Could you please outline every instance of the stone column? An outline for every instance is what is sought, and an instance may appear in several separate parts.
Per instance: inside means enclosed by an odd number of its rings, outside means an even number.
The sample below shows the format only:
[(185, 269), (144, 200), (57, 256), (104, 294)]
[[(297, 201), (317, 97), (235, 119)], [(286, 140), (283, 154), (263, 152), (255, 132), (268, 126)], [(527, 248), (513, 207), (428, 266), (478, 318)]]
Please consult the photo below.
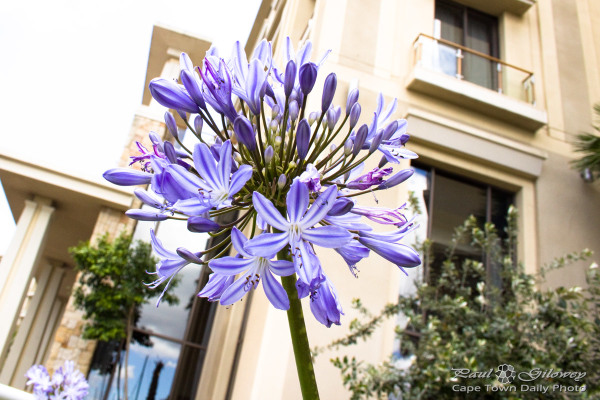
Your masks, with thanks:
[(32, 201), (26, 200), (24, 209), (18, 221), (15, 234), (7, 251), (0, 264), (0, 315), (3, 321), (0, 325), (0, 365), (5, 360), (18, 317), (29, 287), (30, 281), (43, 250), (47, 232), (54, 209), (50, 200), (37, 197)]
[(25, 374), (30, 367), (40, 361), (46, 350), (48, 339), (44, 340), (53, 330), (58, 315), (55, 309), (56, 298), (65, 270), (62, 266), (54, 266), (46, 260), (38, 277), (36, 291), (23, 321), (19, 327), (17, 334), (14, 340), (4, 366), (0, 375), (0, 381), (5, 382), (14, 387), (24, 390), (26, 381)]

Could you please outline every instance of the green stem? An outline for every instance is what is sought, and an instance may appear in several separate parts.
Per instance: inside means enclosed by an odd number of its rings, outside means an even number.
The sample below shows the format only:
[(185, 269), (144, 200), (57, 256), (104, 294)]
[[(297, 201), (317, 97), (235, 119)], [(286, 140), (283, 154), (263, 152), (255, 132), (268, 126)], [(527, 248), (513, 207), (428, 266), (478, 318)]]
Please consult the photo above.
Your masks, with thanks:
[[(303, 313), (302, 307), (296, 287), (296, 274), (282, 278), (282, 284), (287, 293), (290, 303), (290, 307), (287, 313), (295, 359), (303, 400), (319, 400), (319, 395), (312, 360)], [(278, 253), (278, 259), (291, 261), (291, 257), (285, 248)]]

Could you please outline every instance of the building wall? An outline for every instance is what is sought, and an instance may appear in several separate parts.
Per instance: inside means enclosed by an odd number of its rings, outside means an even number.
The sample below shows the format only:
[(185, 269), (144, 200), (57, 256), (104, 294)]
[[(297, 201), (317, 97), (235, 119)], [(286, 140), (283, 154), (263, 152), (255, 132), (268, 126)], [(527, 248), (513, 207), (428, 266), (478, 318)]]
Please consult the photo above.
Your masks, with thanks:
[[(409, 87), (415, 78), (414, 42), (420, 33), (433, 35), (435, 0), (409, 1), (384, 0), (272, 1), (271, 2), (271, 16), (284, 6), (280, 25), (275, 30), (269, 13), (261, 15), (253, 32), (279, 32), (271, 38), (278, 44), (287, 33), (296, 44), (304, 32), (291, 17), (312, 15), (308, 35), (313, 43), (313, 61), (329, 49), (333, 50), (319, 73), (318, 89), (327, 73), (335, 71), (338, 77), (338, 92), (333, 103), (343, 105), (347, 91), (353, 79), (358, 79), (363, 116), (358, 124), (370, 121), (378, 92), (382, 92), (388, 102), (397, 97), (399, 105), (395, 118), (408, 117), (411, 137), (408, 147), (420, 154), (423, 161), (447, 170), (513, 191), (521, 214), (519, 256), (528, 271), (533, 273), (557, 256), (585, 248), (600, 251), (599, 220), (600, 191), (598, 185), (584, 183), (568, 163), (576, 157), (571, 144), (575, 134), (592, 130), (592, 105), (600, 100), (598, 71), (600, 66), (600, 4), (592, 0), (538, 0), (523, 14), (496, 11), (502, 5), (524, 3), (516, 1), (462, 2), (495, 9), (499, 20), (500, 59), (535, 74), (535, 105), (516, 103), (517, 113), (530, 113), (537, 122), (525, 123), (504, 111), (492, 112), (484, 106), (460, 96), (453, 98), (446, 94)], [(244, 342), (232, 399), (300, 399), (291, 349), (285, 328), (285, 316), (268, 307), (265, 299), (256, 299), (252, 302), (250, 323)], [(397, 270), (373, 257), (360, 263), (360, 279), (353, 279), (335, 254), (326, 252), (321, 255), (325, 269), (338, 289), (345, 312), (342, 327), (325, 328), (314, 322), (309, 310), (305, 308), (311, 345), (322, 345), (344, 335), (354, 315), (349, 305), (352, 297), (360, 297), (369, 309), (376, 311), (387, 301), (393, 301), (406, 278)], [(345, 348), (343, 352), (373, 363), (385, 360), (393, 349), (393, 321), (379, 330), (368, 344)], [(329, 358), (340, 353), (330, 352), (317, 357), (315, 368), (322, 398), (345, 398), (339, 371), (331, 366)], [(546, 286), (584, 285), (585, 262), (548, 275)], [(407, 196), (403, 188), (380, 199), (380, 204), (401, 204)], [(483, 93), (484, 99), (492, 106), (502, 95)], [(470, 83), (463, 82), (464, 92), (475, 90)], [(260, 39), (250, 36), (248, 50)]]

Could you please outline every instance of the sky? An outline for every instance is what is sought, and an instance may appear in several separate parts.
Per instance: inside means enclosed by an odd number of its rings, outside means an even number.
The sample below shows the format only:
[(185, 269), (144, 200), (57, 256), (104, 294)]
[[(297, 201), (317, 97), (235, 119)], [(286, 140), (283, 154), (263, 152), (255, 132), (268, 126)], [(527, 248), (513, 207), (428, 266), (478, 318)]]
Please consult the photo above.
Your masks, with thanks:
[[(0, 152), (89, 179), (101, 179), (102, 172), (116, 166), (127, 137), (135, 112), (141, 103), (148, 55), (153, 25), (158, 23), (210, 41), (220, 49), (221, 54), (228, 55), (236, 39), (245, 43), (260, 4), (260, 0), (179, 0), (163, 1), (112, 0), (96, 1), (68, 0), (46, 1), (0, 1), (0, 106), (2, 121)], [(14, 231), (14, 222), (3, 193), (0, 189), (0, 255), (4, 254)]]

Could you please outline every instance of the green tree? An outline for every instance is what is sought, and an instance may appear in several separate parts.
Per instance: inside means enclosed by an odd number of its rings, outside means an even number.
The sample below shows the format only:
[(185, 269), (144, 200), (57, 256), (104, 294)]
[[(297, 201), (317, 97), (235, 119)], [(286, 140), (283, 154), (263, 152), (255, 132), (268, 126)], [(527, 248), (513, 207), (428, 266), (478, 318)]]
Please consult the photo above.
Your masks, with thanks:
[[(149, 281), (147, 271), (154, 270), (157, 259), (152, 256), (150, 244), (139, 241), (132, 246), (132, 236), (122, 233), (111, 242), (106, 234), (100, 237), (94, 245), (84, 241), (75, 247), (70, 248), (69, 251), (75, 262), (76, 270), (80, 272), (79, 283), (74, 292), (74, 305), (84, 312), (85, 323), (83, 329), (83, 338), (108, 342), (115, 341), (120, 342), (117, 363), (120, 367), (120, 355), (122, 348), (126, 349), (125, 366), (125, 398), (127, 398), (127, 361), (130, 342), (134, 341), (146, 346), (152, 345), (147, 335), (134, 333), (133, 328), (139, 319), (141, 306), (160, 293), (160, 289), (152, 290), (142, 283)], [(166, 293), (162, 300), (170, 304), (176, 304), (179, 300), (173, 295)]]
[[(597, 363), (600, 358), (600, 274), (595, 264), (587, 271), (587, 289), (561, 287), (550, 290), (537, 290), (542, 277), (525, 273), (523, 266), (515, 261), (514, 252), (516, 237), (516, 212), (510, 209), (506, 240), (500, 240), (492, 223), (480, 228), (473, 217), (458, 228), (445, 261), (434, 282), (417, 284), (417, 292), (414, 296), (400, 297), (398, 303), (388, 305), (379, 315), (371, 316), (358, 300), (355, 305), (364, 317), (352, 321), (350, 334), (327, 347), (347, 346), (367, 338), (382, 320), (400, 313), (407, 317), (407, 324), (396, 329), (400, 344), (398, 354), (383, 364), (369, 365), (349, 357), (338, 357), (331, 361), (341, 370), (345, 386), (352, 392), (352, 400), (392, 394), (394, 398), (415, 399), (463, 399), (466, 395), (452, 390), (455, 384), (483, 387), (483, 392), (477, 394), (477, 398), (563, 399), (571, 396), (579, 398), (595, 398), (600, 392), (600, 374), (597, 370)], [(486, 392), (486, 386), (507, 387), (496, 379), (496, 368), (503, 364), (512, 365), (517, 372), (539, 368), (543, 370), (587, 372), (582, 382), (560, 377), (537, 380), (535, 384), (587, 385), (584, 395), (561, 392), (541, 393), (528, 391), (508, 392)], [(486, 268), (482, 262), (468, 259), (460, 261), (454, 256), (454, 250), (459, 243), (465, 240), (478, 247), (501, 272), (501, 282), (487, 283)], [(545, 269), (555, 269), (590, 256), (591, 252), (585, 250), (555, 261)], [(472, 379), (456, 378), (453, 368), (481, 372), (493, 371), (492, 376)], [(514, 382), (518, 389), (523, 382), (518, 378)], [(405, 361), (405, 367), (400, 367), (400, 360)], [(424, 243), (425, 252), (430, 244)]]
[(594, 112), (596, 116), (597, 123), (592, 126), (597, 133), (585, 133), (577, 135), (574, 143), (574, 147), (576, 152), (582, 153), (582, 157), (573, 161), (572, 163), (573, 167), (583, 174), (586, 180), (594, 180), (600, 176), (600, 135), (600, 125), (598, 125), (598, 120), (600, 120), (600, 104), (596, 104), (594, 107)]

